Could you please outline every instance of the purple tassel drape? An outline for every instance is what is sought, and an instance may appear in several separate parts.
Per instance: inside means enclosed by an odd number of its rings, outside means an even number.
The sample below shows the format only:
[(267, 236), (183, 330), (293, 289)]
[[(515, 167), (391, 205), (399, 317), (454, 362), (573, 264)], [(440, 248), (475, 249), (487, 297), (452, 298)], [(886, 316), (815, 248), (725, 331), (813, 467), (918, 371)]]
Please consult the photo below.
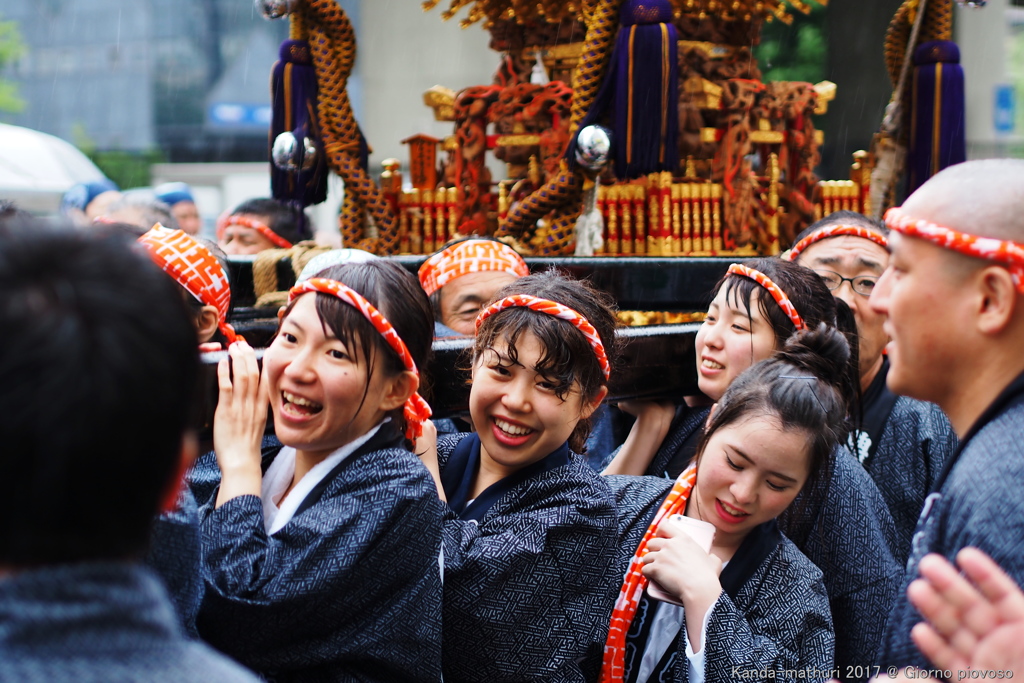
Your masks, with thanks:
[[(280, 133), (291, 131), (302, 149), (304, 137), (315, 141), (318, 150), (315, 165), (310, 170), (290, 172), (279, 169), (271, 162), (271, 178), (272, 196), (276, 199), (289, 203), (300, 213), (307, 206), (320, 203), (326, 199), (328, 170), (325, 156), (320, 138), (316, 114), (317, 100), (317, 83), (308, 43), (304, 41), (286, 40), (280, 47), (280, 59), (273, 67), (271, 78), (272, 118), (270, 137), (271, 146)], [(300, 155), (299, 164), (301, 169), (303, 159)]]
[[(676, 171), (678, 164), (678, 66), (677, 49), (678, 35), (673, 22), (671, 4), (666, 0), (626, 0), (620, 12), (620, 27), (608, 72), (592, 107), (580, 125), (580, 129), (592, 124), (610, 124), (613, 133), (614, 163), (615, 175), (620, 179), (636, 178), (658, 171)], [(569, 148), (568, 158), (571, 164), (575, 162), (575, 138)]]
[(965, 141), (965, 102), (964, 77), (957, 45), (950, 41), (930, 41), (921, 45), (915, 50), (913, 58), (914, 69), (911, 100), (910, 141), (908, 153), (908, 195), (942, 169), (966, 160)]

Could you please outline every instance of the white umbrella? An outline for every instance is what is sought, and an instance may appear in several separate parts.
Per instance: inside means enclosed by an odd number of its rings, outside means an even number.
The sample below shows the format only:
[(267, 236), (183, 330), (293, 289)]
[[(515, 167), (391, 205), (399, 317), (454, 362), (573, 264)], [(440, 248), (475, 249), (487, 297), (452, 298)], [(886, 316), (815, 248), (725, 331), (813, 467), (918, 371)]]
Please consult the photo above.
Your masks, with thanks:
[(26, 128), (0, 123), (0, 193), (9, 190), (64, 192), (76, 183), (100, 180), (104, 178), (103, 173), (80, 151), (68, 142), (57, 137)]

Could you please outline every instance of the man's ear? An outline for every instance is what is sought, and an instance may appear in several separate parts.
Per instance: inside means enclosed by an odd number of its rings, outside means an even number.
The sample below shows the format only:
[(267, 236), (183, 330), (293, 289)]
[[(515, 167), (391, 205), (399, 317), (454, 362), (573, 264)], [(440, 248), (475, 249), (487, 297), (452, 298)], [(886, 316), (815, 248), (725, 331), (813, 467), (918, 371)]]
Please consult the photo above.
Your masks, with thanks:
[(174, 475), (169, 479), (162, 497), (160, 508), (161, 513), (173, 512), (176, 508), (180, 490), (186, 473), (198, 456), (198, 441), (195, 434), (189, 430), (182, 438), (180, 452)]
[(209, 342), (214, 336), (218, 328), (219, 318), (219, 313), (216, 307), (209, 305), (202, 306), (196, 319), (197, 332), (200, 343)]
[(386, 387), (386, 391), (381, 404), (381, 408), (386, 412), (394, 409), (402, 405), (416, 392), (419, 387), (419, 377), (411, 371), (405, 371), (389, 379)]
[(975, 279), (979, 288), (980, 302), (977, 313), (978, 317), (978, 328), (981, 333), (988, 335), (996, 335), (1006, 330), (1013, 318), (1017, 305), (1018, 293), (1010, 272), (1003, 267), (992, 265), (981, 269)]
[(581, 410), (580, 419), (584, 420), (590, 417), (597, 409), (608, 395), (609, 390), (607, 385), (603, 385), (598, 392), (592, 401), (583, 405)]

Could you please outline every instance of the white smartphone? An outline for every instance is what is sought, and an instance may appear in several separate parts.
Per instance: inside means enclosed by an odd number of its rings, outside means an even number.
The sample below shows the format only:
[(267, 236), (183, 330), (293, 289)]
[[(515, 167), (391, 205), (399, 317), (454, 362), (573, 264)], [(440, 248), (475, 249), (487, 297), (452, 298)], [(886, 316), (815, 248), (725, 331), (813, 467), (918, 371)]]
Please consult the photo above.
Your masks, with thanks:
[[(680, 514), (670, 516), (667, 521), (688, 534), (706, 553), (710, 553), (715, 533), (715, 528), (713, 524), (700, 520), (686, 517)], [(666, 592), (654, 581), (648, 581), (647, 592), (651, 598), (677, 605), (683, 605), (677, 599)]]

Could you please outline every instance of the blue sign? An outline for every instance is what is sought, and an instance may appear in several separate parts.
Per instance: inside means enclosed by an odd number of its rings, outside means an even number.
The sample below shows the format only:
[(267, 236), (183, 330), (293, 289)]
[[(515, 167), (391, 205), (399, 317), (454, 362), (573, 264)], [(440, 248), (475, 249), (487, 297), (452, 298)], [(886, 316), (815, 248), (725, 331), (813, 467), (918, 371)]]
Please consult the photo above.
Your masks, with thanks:
[(214, 103), (208, 109), (208, 122), (213, 125), (237, 127), (255, 127), (268, 128), (272, 118), (272, 108), (268, 105), (256, 105), (225, 103)]
[(994, 128), (997, 133), (1011, 133), (1015, 130), (1016, 104), (1015, 89), (1013, 85), (995, 85), (994, 113)]

